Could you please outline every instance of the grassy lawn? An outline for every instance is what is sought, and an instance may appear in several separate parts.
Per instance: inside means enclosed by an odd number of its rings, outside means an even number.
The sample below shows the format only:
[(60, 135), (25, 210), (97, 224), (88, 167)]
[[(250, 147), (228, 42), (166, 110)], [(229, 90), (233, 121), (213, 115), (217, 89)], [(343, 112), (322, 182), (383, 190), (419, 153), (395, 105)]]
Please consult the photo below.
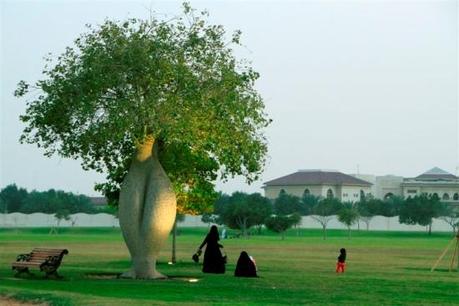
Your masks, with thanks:
[[(170, 243), (164, 247), (158, 266), (160, 272), (173, 277), (167, 280), (148, 281), (115, 279), (109, 275), (129, 269), (128, 253), (118, 229), (96, 228), (87, 229), (75, 228), (71, 229), (61, 229), (59, 235), (48, 235), (49, 229), (0, 229), (0, 295), (12, 297), (19, 300), (47, 302), (52, 305), (224, 305), (261, 305), (280, 304), (301, 305), (305, 304), (376, 305), (425, 305), (429, 304), (446, 305), (459, 305), (459, 272), (447, 272), (448, 263), (445, 259), (440, 265), (438, 271), (431, 273), (429, 269), (452, 238), (449, 233), (434, 233), (431, 237), (424, 233), (354, 231), (352, 239), (348, 240), (346, 231), (330, 230), (328, 239), (324, 241), (319, 230), (290, 231), (283, 242), (277, 235), (266, 232), (248, 239), (228, 239), (223, 241), (228, 258), (227, 273), (223, 275), (203, 275), (199, 266), (191, 261), (191, 257), (206, 233), (206, 228), (181, 229), (181, 234), (178, 238), (178, 262), (175, 266), (166, 264), (170, 259)], [(34, 247), (65, 247), (71, 253), (65, 257), (59, 273), (65, 277), (61, 280), (45, 280), (37, 270), (34, 277), (14, 278), (10, 264), (19, 253), (29, 252)], [(260, 278), (256, 279), (235, 278), (233, 274), (237, 258), (241, 249), (256, 257)], [(347, 272), (338, 276), (334, 271), (336, 259), (342, 246), (348, 251)], [(189, 278), (199, 278), (197, 283), (188, 282)], [(96, 277), (106, 272), (108, 277)]]

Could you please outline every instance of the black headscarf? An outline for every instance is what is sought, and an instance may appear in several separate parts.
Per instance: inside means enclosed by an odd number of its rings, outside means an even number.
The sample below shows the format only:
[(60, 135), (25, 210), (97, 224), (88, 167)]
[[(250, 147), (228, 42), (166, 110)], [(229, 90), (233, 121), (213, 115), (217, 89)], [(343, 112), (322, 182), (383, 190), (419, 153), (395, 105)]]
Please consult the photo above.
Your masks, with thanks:
[(216, 225), (212, 225), (209, 232), (207, 236), (209, 240), (214, 241), (219, 241), (219, 234), (218, 229)]
[(239, 258), (237, 262), (237, 265), (235, 271), (235, 276), (240, 277), (257, 277), (256, 269), (255, 265), (251, 259), (250, 258), (247, 252), (243, 251), (242, 251)]
[(346, 259), (346, 250), (343, 248), (340, 249), (340, 254), (338, 258), (339, 263), (340, 262), (343, 262), (344, 263)]

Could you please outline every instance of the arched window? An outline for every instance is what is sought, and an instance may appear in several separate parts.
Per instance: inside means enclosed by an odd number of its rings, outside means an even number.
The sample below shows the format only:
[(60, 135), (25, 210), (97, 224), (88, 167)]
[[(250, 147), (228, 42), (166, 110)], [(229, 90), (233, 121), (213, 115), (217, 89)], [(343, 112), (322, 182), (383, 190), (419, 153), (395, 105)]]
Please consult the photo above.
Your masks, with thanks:
[(281, 189), (279, 193), (279, 197), (281, 195), (285, 195), (286, 193), (285, 189)]
[(453, 196), (453, 200), (458, 201), (459, 199), (459, 194), (457, 193), (456, 192)]
[(303, 193), (303, 196), (310, 195), (310, 190), (306, 188)]
[(365, 200), (365, 192), (362, 190), (360, 190), (360, 200)]
[(393, 195), (393, 194), (389, 192), (390, 193), (387, 193), (384, 197), (384, 199), (388, 199), (394, 196)]
[(438, 193), (433, 193), (432, 196), (437, 198), (438, 200), (439, 198)]
[(327, 192), (327, 198), (329, 198), (329, 199), (334, 197), (333, 192), (331, 189), (328, 189)]
[(442, 199), (443, 200), (450, 200), (450, 198), (449, 194), (445, 193), (444, 192)]

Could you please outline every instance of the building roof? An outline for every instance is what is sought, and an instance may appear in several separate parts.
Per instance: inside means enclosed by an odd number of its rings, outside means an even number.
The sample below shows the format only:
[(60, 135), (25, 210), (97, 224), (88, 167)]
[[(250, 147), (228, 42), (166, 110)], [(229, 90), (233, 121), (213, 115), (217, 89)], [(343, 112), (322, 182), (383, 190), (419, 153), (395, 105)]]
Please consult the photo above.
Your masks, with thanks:
[(302, 170), (276, 179), (263, 183), (267, 186), (274, 186), (297, 185), (321, 185), (325, 184), (336, 185), (367, 186), (368, 187), (372, 185), (372, 184), (368, 182), (340, 172), (333, 170)]
[(103, 206), (107, 205), (107, 199), (104, 197), (90, 197), (90, 199), (93, 205), (96, 206)]
[(416, 177), (415, 180), (422, 181), (429, 181), (446, 180), (446, 181), (459, 179), (456, 176), (441, 169), (437, 167), (435, 167), (431, 169)]

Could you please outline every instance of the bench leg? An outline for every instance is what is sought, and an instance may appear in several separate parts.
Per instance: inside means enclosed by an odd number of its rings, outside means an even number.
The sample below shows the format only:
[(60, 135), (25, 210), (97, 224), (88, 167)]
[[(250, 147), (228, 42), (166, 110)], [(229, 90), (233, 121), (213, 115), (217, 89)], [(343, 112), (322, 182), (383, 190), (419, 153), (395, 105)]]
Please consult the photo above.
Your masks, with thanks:
[(62, 279), (63, 277), (58, 274), (56, 269), (52, 271), (45, 271), (46, 273), (45, 278), (49, 278), (51, 277), (57, 279)]
[(14, 276), (14, 277), (18, 277), (23, 273), (27, 273), (29, 275), (33, 275), (29, 270), (28, 268), (14, 268), (12, 269), (17, 271), (16, 272)]

